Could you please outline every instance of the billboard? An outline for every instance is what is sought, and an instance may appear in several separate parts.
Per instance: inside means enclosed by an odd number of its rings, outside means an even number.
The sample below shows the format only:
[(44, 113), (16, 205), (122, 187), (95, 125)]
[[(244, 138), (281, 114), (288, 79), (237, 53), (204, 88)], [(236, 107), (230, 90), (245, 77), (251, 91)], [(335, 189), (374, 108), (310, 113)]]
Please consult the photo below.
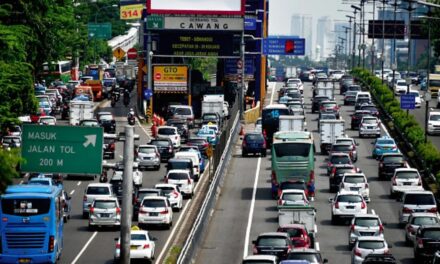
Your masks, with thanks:
[(187, 93), (188, 87), (188, 66), (184, 65), (153, 65), (153, 80), (154, 84), (153, 87), (155, 93), (166, 92), (174, 92)]
[(219, 15), (244, 15), (245, 7), (245, 0), (218, 0), (214, 1), (200, 0), (148, 0), (147, 3), (147, 7), (148, 13), (153, 14), (180, 14)]

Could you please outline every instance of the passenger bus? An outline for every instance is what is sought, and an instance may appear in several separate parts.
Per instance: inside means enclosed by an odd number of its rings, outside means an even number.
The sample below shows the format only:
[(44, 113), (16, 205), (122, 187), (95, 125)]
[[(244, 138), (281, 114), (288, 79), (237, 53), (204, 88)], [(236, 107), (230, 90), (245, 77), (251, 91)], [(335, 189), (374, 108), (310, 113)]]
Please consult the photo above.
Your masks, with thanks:
[(66, 83), (70, 80), (71, 80), (72, 68), (72, 62), (70, 61), (56, 61), (58, 62), (53, 62), (49, 65), (47, 62), (43, 64), (43, 70), (42, 77), (48, 84), (51, 82), (56, 80), (60, 80)]
[(281, 131), (275, 133), (273, 137), (273, 142), (271, 150), (272, 155), (271, 164), (272, 169), (271, 180), (271, 185), (272, 195), (276, 197), (279, 185), (283, 182), (290, 181), (298, 181), (302, 180), (310, 187), (314, 189), (314, 183), (315, 177), (314, 173), (315, 149), (313, 137), (311, 132), (299, 131)]
[(279, 130), (279, 116), (282, 115), (289, 115), (290, 111), (288, 107), (286, 105), (282, 104), (272, 104), (265, 107), (262, 112), (262, 130), (268, 144), (271, 145), (272, 141), (273, 134)]
[(62, 188), (55, 186), (33, 185), (14, 185), (8, 187), (5, 194), (0, 197), (1, 206), (0, 211), (2, 220), (0, 224), (0, 263), (56, 263), (60, 256), (63, 248), (63, 209), (65, 202), (63, 199)]

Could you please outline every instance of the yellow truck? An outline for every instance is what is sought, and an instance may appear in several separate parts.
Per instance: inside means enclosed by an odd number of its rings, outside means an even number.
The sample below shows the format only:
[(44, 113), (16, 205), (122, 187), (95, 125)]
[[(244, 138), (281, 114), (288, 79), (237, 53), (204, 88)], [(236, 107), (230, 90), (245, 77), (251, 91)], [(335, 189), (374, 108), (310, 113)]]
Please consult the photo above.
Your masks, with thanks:
[(430, 92), (433, 97), (437, 97), (440, 89), (440, 74), (429, 74), (429, 90)]

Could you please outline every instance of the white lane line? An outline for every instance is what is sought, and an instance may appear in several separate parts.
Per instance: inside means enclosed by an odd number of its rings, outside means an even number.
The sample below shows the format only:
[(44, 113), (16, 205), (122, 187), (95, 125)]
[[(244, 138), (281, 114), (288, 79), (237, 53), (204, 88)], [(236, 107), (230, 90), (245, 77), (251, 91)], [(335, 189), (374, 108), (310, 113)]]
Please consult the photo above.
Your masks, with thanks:
[(71, 264), (75, 264), (87, 248), (92, 241), (96, 236), (98, 233), (96, 230), (93, 234), (81, 250), (76, 257), (72, 262)]
[(274, 87), (275, 88), (276, 87), (276, 83), (271, 83), (271, 87), (272, 85), (271, 90), (271, 97), (270, 104), (274, 103), (273, 102), (275, 91)]
[(255, 179), (253, 189), (251, 202), (246, 231), (244, 246), (243, 254), (243, 258), (247, 256), (248, 254), (248, 250), (249, 240), (254, 211), (256, 194), (257, 190), (259, 176), (260, 172), (261, 158), (260, 156), (258, 159), (256, 171), (255, 175)]
[(77, 186), (81, 185), (81, 181), (80, 180), (77, 184)]
[(390, 135), (387, 129), (383, 123), (381, 121), (380, 123), (381, 127), (387, 135), (387, 136), (391, 136)]
[(376, 215), (375, 210), (373, 209), (371, 209), (371, 213), (374, 215)]
[(314, 231), (316, 235), (318, 232), (318, 227), (315, 223), (314, 227)]
[(72, 190), (69, 194), (69, 195), (73, 195), (73, 194), (75, 191), (76, 190)]
[(139, 121), (137, 118), (136, 121), (138, 125), (145, 134), (147, 137), (147, 142), (151, 141), (151, 138), (149, 134), (148, 133), (148, 132), (144, 127)]
[(181, 212), (180, 216), (178, 220), (174, 225), (173, 223), (173, 228), (162, 250), (156, 260), (155, 263), (162, 263), (161, 259), (167, 251), (168, 246), (174, 236), (174, 234), (179, 226), (180, 226), (180, 223), (188, 208), (191, 203), (192, 199), (190, 200), (188, 200), (188, 201)]
[(315, 242), (315, 250), (319, 252), (320, 251), (320, 247), (319, 242)]

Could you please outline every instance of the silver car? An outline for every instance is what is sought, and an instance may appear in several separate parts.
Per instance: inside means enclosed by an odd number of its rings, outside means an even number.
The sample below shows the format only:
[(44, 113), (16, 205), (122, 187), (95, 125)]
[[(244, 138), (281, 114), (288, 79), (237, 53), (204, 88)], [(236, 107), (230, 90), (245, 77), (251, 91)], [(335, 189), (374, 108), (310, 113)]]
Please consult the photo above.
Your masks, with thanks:
[(378, 215), (372, 214), (358, 214), (352, 219), (349, 234), (349, 244), (350, 250), (354, 245), (359, 237), (368, 236), (377, 236), (382, 237), (385, 235), (383, 234), (384, 230), (383, 225)]
[(155, 145), (140, 145), (136, 150), (138, 166), (141, 169), (149, 167), (153, 167), (156, 171), (160, 169), (160, 161), (161, 159), (159, 151)]
[(362, 264), (365, 257), (370, 254), (374, 252), (374, 254), (389, 254), (390, 252), (389, 248), (392, 248), (387, 243), (383, 237), (373, 236), (366, 236), (362, 237), (359, 237), (352, 251), (352, 264)]
[(362, 118), (362, 119), (359, 126), (359, 137), (370, 136), (380, 137), (381, 133), (380, 124), (380, 120), (376, 117), (370, 116), (366, 116)]
[(118, 202), (117, 198), (103, 198), (105, 199), (98, 198), (93, 201), (90, 207), (89, 220), (89, 229), (92, 229), (97, 226), (110, 226), (117, 227), (121, 225), (121, 209)]
[(407, 225), (405, 227), (405, 240), (407, 244), (412, 244), (415, 242), (415, 238), (416, 232), (419, 227), (423, 225), (433, 225), (438, 224), (440, 223), (440, 219), (438, 215), (434, 213), (414, 213), (409, 216), (409, 217)]

